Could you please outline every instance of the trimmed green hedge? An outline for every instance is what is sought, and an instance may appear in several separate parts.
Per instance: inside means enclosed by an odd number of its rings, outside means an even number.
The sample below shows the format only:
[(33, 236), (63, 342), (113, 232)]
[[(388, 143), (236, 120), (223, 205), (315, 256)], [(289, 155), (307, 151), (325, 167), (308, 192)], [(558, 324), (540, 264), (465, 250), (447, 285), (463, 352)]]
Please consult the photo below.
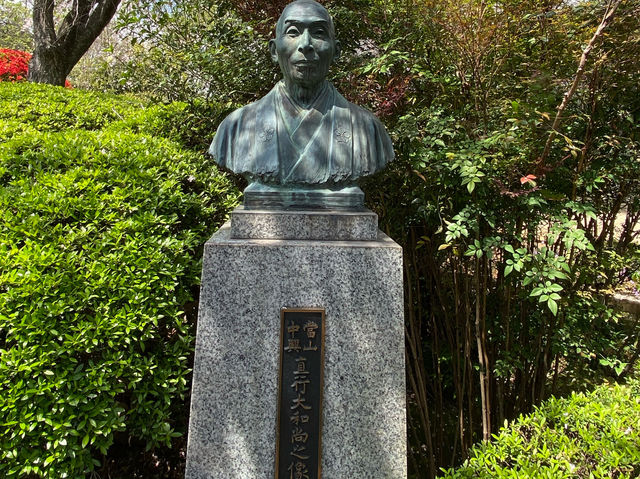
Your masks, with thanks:
[(470, 457), (461, 468), (448, 470), (442, 477), (448, 479), (479, 478), (537, 478), (542, 479), (587, 478), (609, 478), (628, 479), (640, 477), (640, 381), (635, 380), (628, 385), (604, 385), (587, 394), (574, 394), (570, 397), (561, 399), (551, 398), (529, 415), (521, 417), (494, 437), (494, 441), (475, 446), (471, 451)]
[(0, 477), (17, 478), (30, 473), (45, 477), (84, 477), (104, 459), (117, 431), (146, 441), (148, 447), (170, 443), (185, 427), (174, 419), (184, 413), (184, 398), (188, 391), (188, 362), (193, 346), (193, 302), (199, 279), (202, 246), (237, 202), (238, 193), (204, 156), (188, 151), (178, 142), (159, 136), (165, 129), (173, 136), (172, 119), (184, 114), (185, 105), (148, 106), (140, 99), (103, 95), (39, 85), (0, 83), (0, 391)]
[(10, 138), (13, 134), (36, 133), (44, 131), (57, 132), (71, 129), (95, 131), (107, 128), (134, 133), (143, 133), (173, 140), (192, 149), (205, 151), (208, 147), (217, 124), (235, 107), (231, 104), (205, 103), (197, 99), (188, 106), (184, 103), (178, 102), (150, 105), (146, 100), (130, 95), (111, 95), (88, 91), (64, 89), (56, 90), (44, 85), (0, 82), (0, 139)]

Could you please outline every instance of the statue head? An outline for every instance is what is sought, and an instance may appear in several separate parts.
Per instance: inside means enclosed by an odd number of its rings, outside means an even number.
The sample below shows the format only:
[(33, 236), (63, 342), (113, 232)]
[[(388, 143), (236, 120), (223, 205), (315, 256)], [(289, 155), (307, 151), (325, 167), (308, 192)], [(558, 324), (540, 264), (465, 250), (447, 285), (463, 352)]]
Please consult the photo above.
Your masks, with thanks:
[(326, 77), (331, 63), (339, 57), (340, 51), (340, 43), (336, 41), (333, 21), (327, 10), (320, 4), (313, 0), (297, 0), (287, 5), (283, 11), (276, 25), (276, 38), (269, 41), (270, 52), (273, 61), (279, 63), (287, 88), (296, 86), (312, 90), (322, 84)]

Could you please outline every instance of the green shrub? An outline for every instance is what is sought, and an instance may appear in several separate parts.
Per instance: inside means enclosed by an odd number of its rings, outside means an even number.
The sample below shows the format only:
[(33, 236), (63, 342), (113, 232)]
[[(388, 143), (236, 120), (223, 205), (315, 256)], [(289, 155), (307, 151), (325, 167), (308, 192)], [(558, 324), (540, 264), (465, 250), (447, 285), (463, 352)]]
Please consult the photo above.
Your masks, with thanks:
[(203, 156), (189, 151), (174, 141), (148, 134), (168, 121), (171, 108), (181, 111), (181, 106), (145, 107), (142, 101), (33, 85), (0, 85), (0, 310), (0, 463), (0, 477), (17, 478), (30, 473), (46, 477), (83, 477), (104, 459), (117, 431), (145, 440), (148, 448), (169, 444), (186, 426), (177, 423), (188, 388), (188, 361), (193, 349), (192, 319), (187, 313), (197, 291), (202, 246), (237, 200), (237, 193)]
[(628, 385), (604, 385), (589, 393), (573, 394), (569, 397), (561, 399), (553, 398), (545, 402), (531, 414), (520, 418), (494, 436), (494, 441), (477, 445), (471, 450), (470, 457), (460, 468), (446, 471), (443, 478), (450, 479), (473, 478), (529, 478), (552, 479), (575, 478), (637, 478), (640, 474), (640, 382), (636, 380)]
[(217, 125), (236, 105), (229, 103), (213, 103), (195, 99), (190, 103), (174, 102), (166, 104), (148, 104), (147, 100), (131, 95), (117, 95), (77, 90), (54, 90), (45, 85), (29, 84), (10, 85), (5, 83), (0, 83), (0, 140), (8, 139), (17, 134), (72, 129), (90, 130), (115, 129), (148, 134), (174, 140), (187, 148), (204, 151), (208, 148)]
[[(8, 125), (15, 127), (19, 125), (26, 129), (36, 129), (42, 131), (61, 131), (67, 129), (99, 130), (112, 123), (140, 115), (144, 116), (149, 111), (143, 100), (131, 96), (121, 97), (78, 90), (53, 89), (45, 85), (23, 83), (15, 85), (4, 83), (0, 85), (0, 118), (4, 132)], [(151, 107), (151, 111), (155, 110), (159, 107)]]

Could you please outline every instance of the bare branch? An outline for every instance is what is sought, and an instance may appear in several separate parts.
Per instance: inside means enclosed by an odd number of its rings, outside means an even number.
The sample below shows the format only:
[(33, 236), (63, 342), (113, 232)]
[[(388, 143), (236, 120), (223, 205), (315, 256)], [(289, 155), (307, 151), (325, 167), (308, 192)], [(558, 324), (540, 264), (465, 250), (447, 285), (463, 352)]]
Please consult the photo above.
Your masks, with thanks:
[(60, 25), (58, 29), (58, 37), (61, 38), (69, 34), (73, 27), (78, 25), (82, 17), (87, 17), (93, 2), (90, 0), (73, 0), (72, 6)]
[(551, 130), (550, 134), (546, 142), (544, 150), (538, 161), (539, 168), (543, 168), (550, 151), (553, 141), (557, 135), (558, 129), (560, 125), (563, 113), (576, 90), (584, 73), (584, 71), (588, 57), (597, 41), (602, 35), (604, 30), (612, 21), (615, 13), (623, 0), (610, 0), (602, 20), (596, 31), (581, 55), (580, 62), (570, 89), (564, 95), (563, 100), (558, 108)]

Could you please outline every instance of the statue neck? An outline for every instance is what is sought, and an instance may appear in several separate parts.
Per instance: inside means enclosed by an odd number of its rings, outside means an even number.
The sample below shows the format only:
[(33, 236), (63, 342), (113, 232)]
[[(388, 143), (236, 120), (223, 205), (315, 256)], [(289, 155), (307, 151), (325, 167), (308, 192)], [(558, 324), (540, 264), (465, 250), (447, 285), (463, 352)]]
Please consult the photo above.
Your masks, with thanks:
[(285, 89), (292, 100), (301, 107), (307, 109), (311, 106), (325, 89), (327, 85), (327, 81), (325, 80), (318, 84), (308, 87), (303, 86), (286, 80), (284, 78)]

